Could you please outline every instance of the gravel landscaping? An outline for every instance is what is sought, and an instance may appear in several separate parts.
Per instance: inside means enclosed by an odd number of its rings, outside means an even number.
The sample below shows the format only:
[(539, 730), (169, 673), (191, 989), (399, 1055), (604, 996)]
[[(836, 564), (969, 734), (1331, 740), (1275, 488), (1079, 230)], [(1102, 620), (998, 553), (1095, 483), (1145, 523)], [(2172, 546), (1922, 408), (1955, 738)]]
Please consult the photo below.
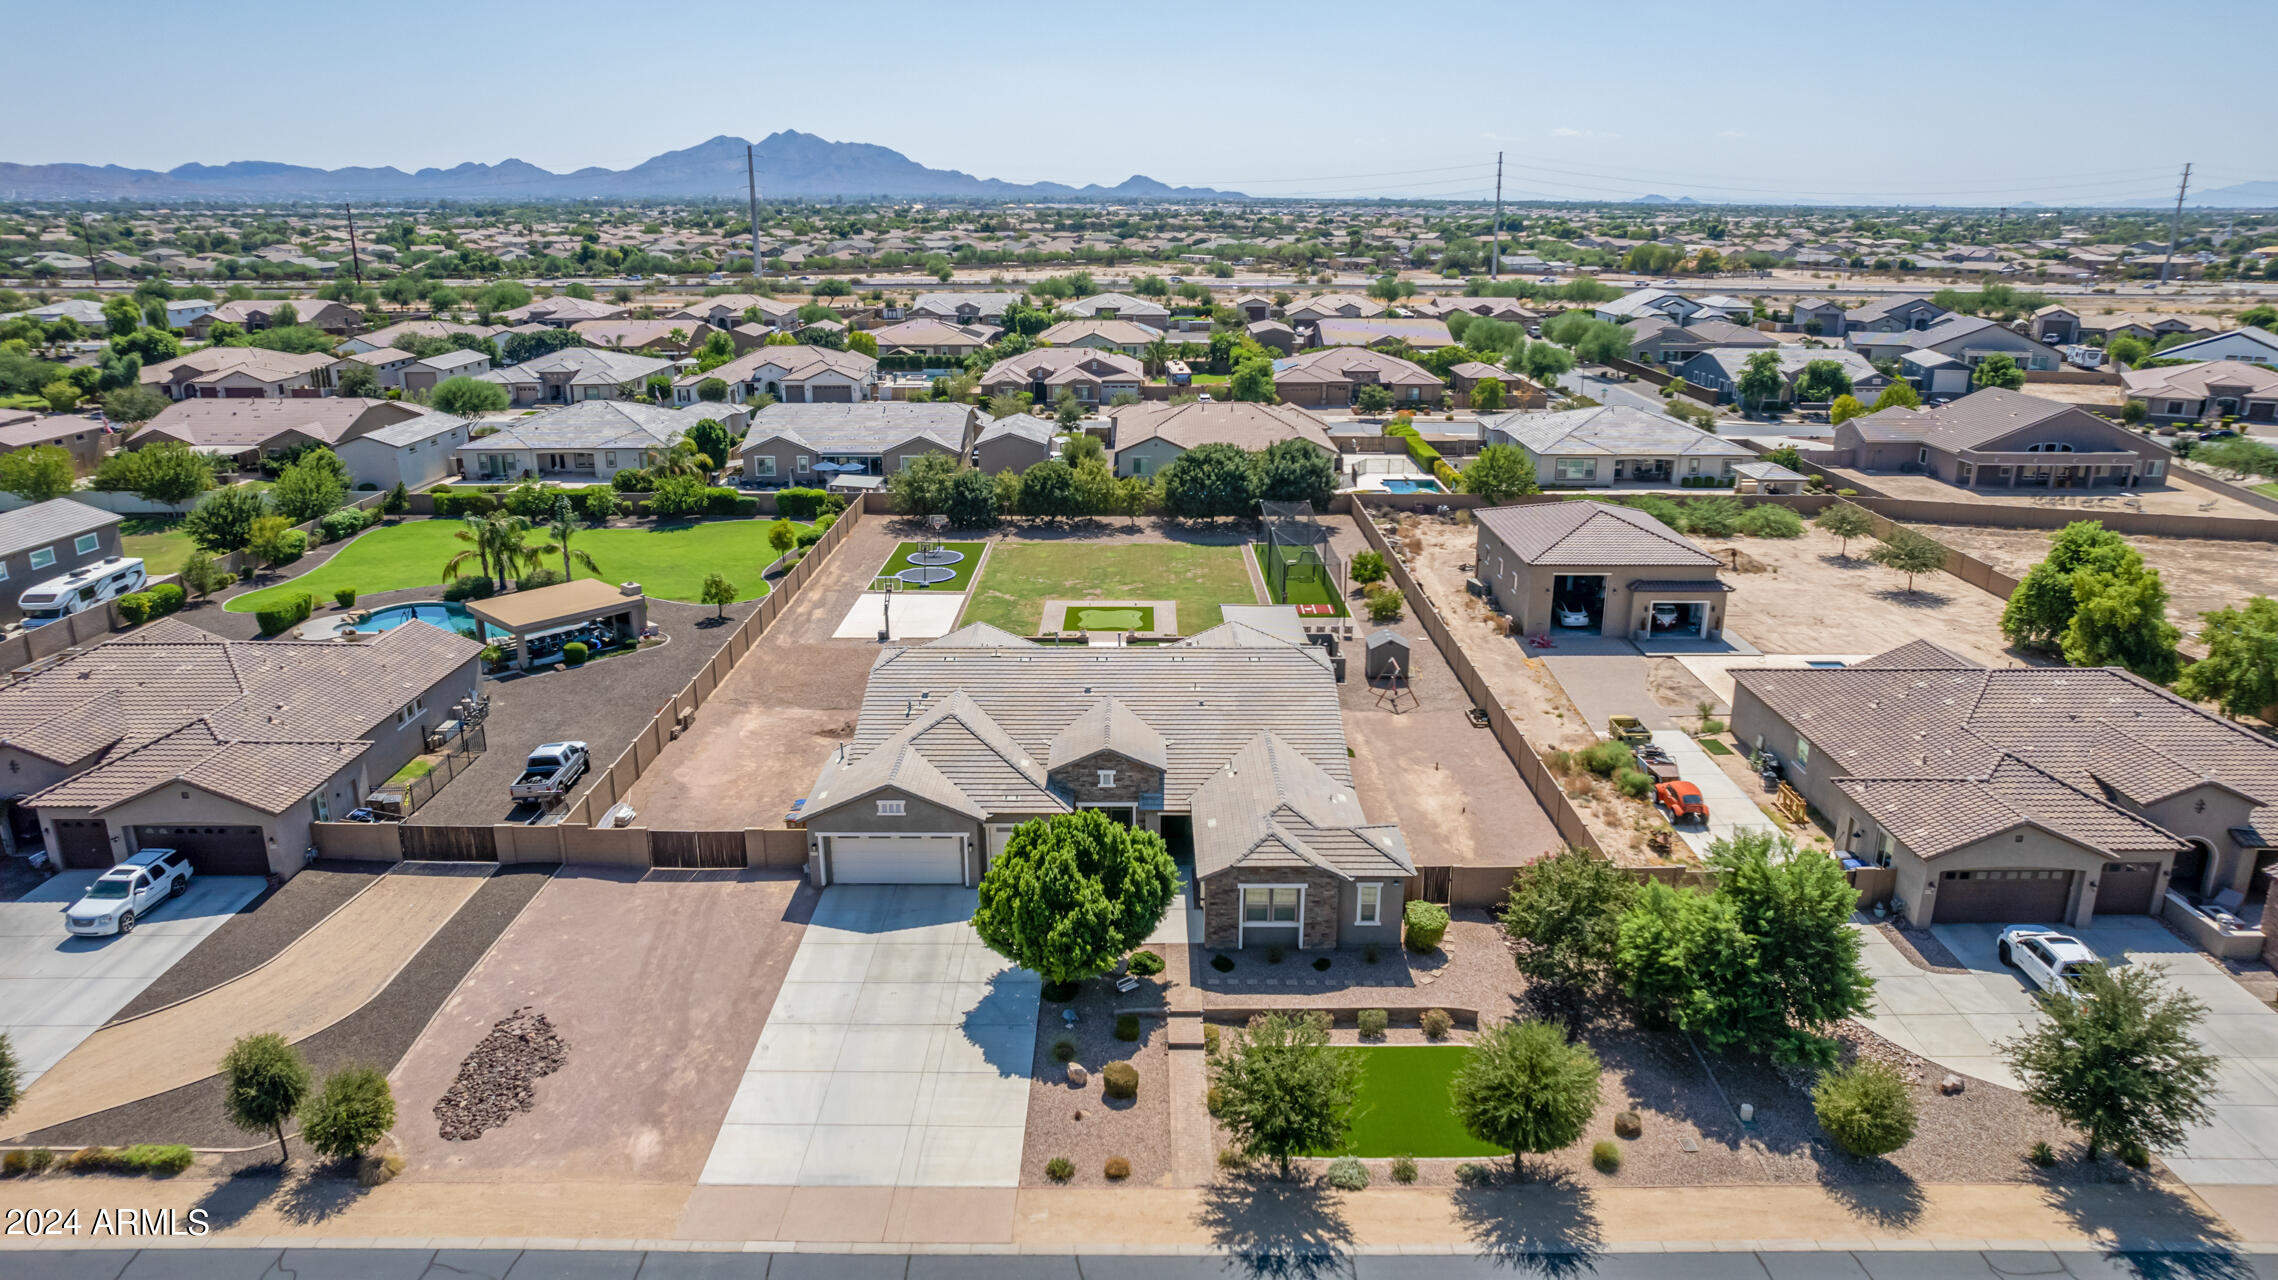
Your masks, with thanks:
[[(1116, 1010), (1161, 1008), (1158, 981), (1145, 981), (1137, 993), (1118, 994), (1107, 979), (1093, 979), (1070, 1004), (1045, 1000), (1040, 1008), (1023, 1159), (1022, 1186), (1116, 1186), (1103, 1172), (1108, 1158), (1119, 1156), (1128, 1161), (1131, 1172), (1121, 1183), (1142, 1186), (1171, 1186), (1171, 1106), (1167, 1031), (1161, 1016), (1140, 1016), (1138, 1042), (1119, 1041), (1114, 1034)], [(1134, 1099), (1114, 1101), (1105, 1097), (1101, 1069), (1113, 1061), (1128, 1061), (1137, 1071), (1139, 1084)], [(1054, 1057), (1053, 1045), (1064, 1038), (1077, 1045), (1073, 1062), (1084, 1069), (1084, 1084), (1072, 1084), (1068, 1068)], [(1074, 1168), (1065, 1184), (1047, 1177), (1046, 1167), (1054, 1157), (1066, 1157)], [(1065, 1027), (1062, 1010), (1073, 1008), (1079, 1016), (1074, 1028)]]
[(220, 926), (118, 1012), (113, 1021), (123, 1021), (208, 991), (261, 966), (311, 929), (389, 870), (388, 864), (318, 860), (281, 885), (264, 893)]
[[(551, 876), (555, 868), (544, 864), (499, 867), (379, 995), (351, 1015), (303, 1040), (297, 1046), (318, 1078), (352, 1064), (391, 1070), (455, 988)], [(125, 1145), (141, 1142), (180, 1142), (198, 1148), (245, 1152), (234, 1162), (253, 1165), (273, 1158), (274, 1146), (229, 1124), (224, 1115), (221, 1077), (211, 1076), (194, 1083), (26, 1136), (25, 1144), (67, 1149), (90, 1145)]]
[(544, 1015), (524, 1007), (497, 1022), (490, 1033), (466, 1056), (452, 1085), (433, 1108), (443, 1139), (468, 1141), (480, 1138), (485, 1130), (505, 1125), (515, 1114), (533, 1110), (536, 1081), (557, 1071), (567, 1062), (568, 1046)]
[[(1518, 1015), (1518, 979), (1501, 928), (1483, 908), (1457, 909), (1439, 950), (1419, 956), (1396, 945), (1379, 946), (1377, 963), (1368, 964), (1364, 948), (1287, 952), (1281, 964), (1271, 964), (1263, 948), (1223, 952), (1234, 961), (1235, 969), (1221, 973), (1209, 963), (1218, 950), (1195, 948), (1194, 983), (1203, 991), (1205, 1015), (1221, 1009), (1306, 1008), (1417, 1010), (1430, 1007), (1476, 1010), (1490, 1019)], [(1331, 961), (1326, 971), (1313, 968), (1320, 957)]]

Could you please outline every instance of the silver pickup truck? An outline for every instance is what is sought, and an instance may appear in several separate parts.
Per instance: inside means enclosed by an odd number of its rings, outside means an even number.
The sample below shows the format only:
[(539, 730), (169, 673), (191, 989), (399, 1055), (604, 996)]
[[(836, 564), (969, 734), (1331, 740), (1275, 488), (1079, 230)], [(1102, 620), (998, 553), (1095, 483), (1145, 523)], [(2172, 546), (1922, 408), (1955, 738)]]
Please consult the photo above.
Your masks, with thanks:
[(590, 765), (587, 744), (579, 740), (543, 744), (531, 753), (520, 776), (511, 786), (510, 795), (517, 802), (550, 803), (565, 798)]

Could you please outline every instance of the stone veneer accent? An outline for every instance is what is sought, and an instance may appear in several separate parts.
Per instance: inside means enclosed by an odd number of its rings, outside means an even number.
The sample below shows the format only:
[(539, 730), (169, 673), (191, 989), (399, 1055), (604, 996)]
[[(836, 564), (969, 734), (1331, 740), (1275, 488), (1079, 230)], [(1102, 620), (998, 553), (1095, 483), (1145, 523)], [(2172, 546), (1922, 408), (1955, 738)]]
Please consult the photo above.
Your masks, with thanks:
[(1244, 884), (1302, 884), (1306, 886), (1301, 919), (1301, 946), (1305, 949), (1332, 949), (1338, 944), (1337, 915), (1342, 880), (1321, 870), (1280, 867), (1237, 867), (1210, 877), (1204, 887), (1204, 946), (1233, 949), (1240, 944), (1240, 886)]

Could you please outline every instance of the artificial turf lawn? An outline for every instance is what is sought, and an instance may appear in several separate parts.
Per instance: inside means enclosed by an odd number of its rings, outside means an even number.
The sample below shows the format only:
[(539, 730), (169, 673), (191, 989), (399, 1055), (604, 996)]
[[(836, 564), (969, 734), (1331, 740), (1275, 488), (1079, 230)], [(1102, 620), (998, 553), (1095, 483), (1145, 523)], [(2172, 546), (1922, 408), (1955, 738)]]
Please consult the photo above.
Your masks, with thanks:
[(1449, 1081), (1469, 1057), (1469, 1049), (1459, 1046), (1410, 1045), (1344, 1048), (1338, 1051), (1359, 1055), (1361, 1068), (1355, 1104), (1349, 1119), (1345, 1143), (1336, 1150), (1313, 1153), (1320, 1155), (1349, 1154), (1370, 1159), (1406, 1154), (1420, 1158), (1441, 1157), (1507, 1156), (1509, 1151), (1470, 1137), (1450, 1109)]
[(1735, 753), (1721, 741), (1715, 738), (1697, 738), (1696, 743), (1707, 753), (1713, 755), (1730, 755)]
[[(573, 537), (571, 548), (591, 555), (602, 571), (597, 575), (577, 566), (576, 577), (639, 582), (649, 597), (696, 603), (707, 574), (720, 571), (738, 588), (737, 601), (763, 597), (769, 589), (759, 574), (778, 555), (765, 539), (771, 520), (734, 519), (647, 527), (583, 529)], [(444, 584), (444, 565), (471, 545), (454, 537), (466, 524), (453, 519), (425, 519), (367, 531), (318, 567), (283, 583), (228, 600), (224, 607), (231, 612), (253, 612), (292, 592), (307, 591), (322, 603), (340, 587), (353, 587), (362, 595)], [(547, 541), (542, 530), (534, 530), (527, 544), (535, 547)], [(461, 570), (464, 577), (480, 573), (471, 559)], [(541, 566), (560, 571), (558, 554)]]
[[(896, 590), (921, 589), (944, 591), (964, 591), (970, 586), (974, 571), (980, 562), (985, 543), (977, 542), (947, 542), (940, 544), (943, 549), (962, 553), (964, 559), (945, 567), (954, 571), (955, 576), (946, 581), (928, 584), (923, 589), (908, 583)], [(911, 568), (921, 567), (910, 562), (908, 557), (932, 544), (921, 541), (899, 543), (875, 575), (880, 578)]]
[(1131, 608), (1072, 608), (1068, 610), (1065, 629), (1072, 630), (1113, 632), (1153, 631), (1154, 615), (1152, 607)]
[(148, 576), (154, 577), (180, 572), (193, 547), (179, 517), (136, 516), (123, 518), (121, 526), (122, 555), (143, 558)]
[(1037, 635), (1045, 600), (1167, 600), (1175, 603), (1181, 632), (1189, 635), (1221, 624), (1223, 603), (1254, 604), (1257, 600), (1239, 547), (1168, 542), (1104, 545), (1076, 542), (1000, 542), (991, 550), (987, 568), (975, 585), (961, 622), (986, 622), (1021, 636)]
[[(1329, 579), (1325, 567), (1309, 580), (1294, 575), (1285, 580), (1285, 598), (1274, 603), (1295, 605), (1312, 604), (1326, 604), (1332, 608), (1336, 617), (1348, 616), (1349, 612), (1344, 601), (1338, 597), (1334, 585)], [(1250, 546), (1257, 562), (1261, 579), (1266, 582), (1269, 595), (1272, 589), (1272, 578), (1267, 566), (1267, 546), (1263, 543), (1255, 543)]]

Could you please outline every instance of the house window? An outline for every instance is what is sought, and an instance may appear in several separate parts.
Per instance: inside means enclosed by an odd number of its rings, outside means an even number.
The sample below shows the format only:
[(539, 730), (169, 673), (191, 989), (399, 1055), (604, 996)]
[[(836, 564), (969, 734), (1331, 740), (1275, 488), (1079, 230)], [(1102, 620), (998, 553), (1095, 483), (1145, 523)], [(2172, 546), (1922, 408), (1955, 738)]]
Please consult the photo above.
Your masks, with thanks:
[(1112, 769), (1099, 769), (1097, 773), (1097, 786), (1104, 788), (1110, 788), (1116, 786), (1117, 771)]
[(1382, 884), (1372, 882), (1357, 885), (1358, 903), (1355, 925), (1376, 925), (1380, 923), (1380, 916)]
[(1688, 473), (1694, 475), (1700, 474), (1700, 459), (1691, 457), (1688, 461)]
[(898, 799), (892, 800), (882, 800), (877, 801), (877, 814), (881, 817), (896, 817), (905, 816), (905, 810), (906, 802)]
[(2164, 415), (2177, 416), (2182, 415), (2185, 411), (2183, 402), (2170, 400), (2165, 403)]
[(55, 550), (51, 547), (32, 550), (29, 559), (30, 567), (34, 569), (42, 569), (52, 566), (56, 560)]
[(1597, 474), (1597, 460), (1593, 458), (1576, 459), (1572, 458), (1561, 458), (1556, 460), (1555, 469), (1555, 478), (1560, 481), (1594, 481)]
[(1929, 451), (1927, 447), (1918, 448), (1918, 463), (1927, 465), (1929, 458)]
[(2143, 474), (2147, 477), (2160, 477), (2164, 471), (2164, 462), (2160, 460), (2149, 460), (2144, 463)]
[(796, 473), (803, 475), (809, 473), (811, 466), (811, 459), (809, 455), (797, 455), (796, 460)]
[(74, 543), (75, 553), (84, 555), (98, 550), (100, 542), (99, 536), (95, 534), (85, 534), (76, 538)]
[(615, 469), (619, 466), (617, 451), (605, 451), (605, 458), (606, 464), (609, 468)]
[(776, 474), (774, 457), (767, 455), (753, 455), (753, 474), (760, 478), (773, 478)]
[(1809, 755), (1809, 742), (1799, 735), (1796, 741), (1795, 758), (1794, 762), (1797, 768), (1802, 768), (1808, 765)]
[(1298, 921), (1302, 889), (1295, 886), (1245, 886), (1242, 891), (1244, 922), (1266, 924), (1294, 923)]

